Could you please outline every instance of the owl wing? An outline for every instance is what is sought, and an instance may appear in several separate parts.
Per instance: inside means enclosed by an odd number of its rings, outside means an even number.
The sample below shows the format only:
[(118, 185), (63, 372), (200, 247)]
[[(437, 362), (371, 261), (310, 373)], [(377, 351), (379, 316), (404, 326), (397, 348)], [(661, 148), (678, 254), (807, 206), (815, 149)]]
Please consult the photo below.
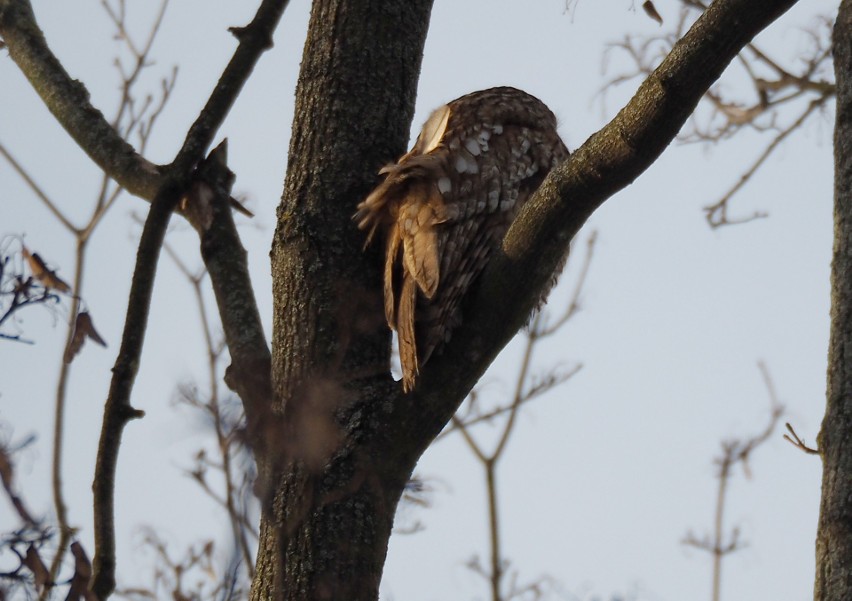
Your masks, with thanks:
[(568, 157), (568, 152), (557, 136), (555, 145), (543, 132), (526, 124), (508, 121), (503, 123), (483, 123), (459, 132), (458, 145), (452, 139), (447, 146), (453, 157), (451, 173), (452, 187), (443, 195), (446, 203), (453, 207), (449, 212), (455, 217), (437, 228), (441, 259), (441, 281), (436, 293), (427, 302), (423, 302), (418, 322), (417, 334), (420, 363), (425, 363), (433, 352), (449, 341), (453, 331), (462, 321), (462, 305), (469, 291), (487, 265), (494, 253), (498, 252), (506, 232), (520, 209), (541, 183), (551, 168)]
[(544, 104), (528, 94), (512, 88), (497, 88), (461, 97), (432, 113), (412, 150), (394, 164), (381, 169), (387, 178), (359, 207), (355, 216), (360, 228), (368, 230), (368, 243), (379, 229), (385, 233), (386, 249), (384, 279), (385, 313), (389, 326), (397, 331), (404, 390), (412, 389), (420, 367), (444, 343), (462, 320), (461, 305), (471, 287), (497, 249), (519, 209), (553, 166), (568, 157), (568, 151), (557, 135), (554, 116)]

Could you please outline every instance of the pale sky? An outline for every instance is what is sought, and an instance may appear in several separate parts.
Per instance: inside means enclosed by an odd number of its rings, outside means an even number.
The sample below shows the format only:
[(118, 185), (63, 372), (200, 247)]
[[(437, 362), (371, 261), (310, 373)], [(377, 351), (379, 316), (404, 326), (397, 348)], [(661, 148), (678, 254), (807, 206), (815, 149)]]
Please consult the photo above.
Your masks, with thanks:
[[(771, 139), (752, 132), (712, 147), (675, 144), (634, 184), (607, 202), (579, 235), (582, 244), (594, 229), (599, 239), (578, 316), (536, 355), (537, 372), (557, 363), (584, 365), (571, 381), (525, 408), (498, 473), (504, 548), (522, 583), (548, 574), (566, 594), (626, 595), (654, 601), (710, 598), (710, 557), (680, 543), (689, 530), (700, 537), (711, 531), (717, 482), (713, 462), (723, 439), (755, 435), (768, 419), (768, 396), (756, 362), (765, 361), (791, 424), (813, 445), (824, 408), (831, 242), (832, 107), (790, 138), (732, 203), (735, 215), (767, 210), (770, 218), (713, 232), (700, 209), (720, 197)], [(603, 83), (629, 66), (614, 52), (604, 75), (602, 49), (628, 34), (655, 35), (662, 29), (631, 2), (579, 2), (566, 14), (564, 1), (436, 0), (425, 53), (413, 134), (433, 108), (468, 91), (499, 85), (517, 86), (543, 99), (559, 117), (561, 134), (572, 150), (603, 125), (635, 90), (635, 79), (600, 99)], [(119, 465), (116, 511), (120, 585), (145, 584), (150, 557), (139, 550), (141, 527), (152, 526), (177, 550), (206, 537), (216, 537), (225, 556), (228, 531), (219, 511), (183, 473), (197, 450), (208, 442), (195, 416), (172, 405), (179, 382), (206, 382), (201, 334), (190, 289), (166, 256), (162, 257), (143, 359), (132, 401), (147, 417), (127, 425)], [(722, 599), (802, 600), (812, 595), (821, 464), (782, 440), (780, 430), (752, 457), (750, 480), (738, 469), (730, 487), (727, 528), (738, 527), (748, 546), (725, 561)], [(425, 531), (391, 538), (381, 597), (414, 601), (487, 598), (487, 584), (464, 566), (473, 555), (488, 558), (484, 475), (461, 439), (454, 435), (428, 450), (416, 470), (432, 487), (431, 508), (405, 507), (397, 518), (400, 527), (421, 521)], [(310, 4), (305, 0), (292, 0), (274, 40), (222, 129), (239, 192), (258, 216), (242, 229), (262, 315), (271, 324), (269, 247), (284, 176), (295, 85)], [(71, 519), (90, 554), (93, 548), (90, 488), (103, 405), (120, 337), (139, 229), (130, 216), (146, 212), (145, 202), (125, 195), (94, 234), (84, 294), (107, 349), (89, 345), (75, 362), (69, 391), (65, 484)], [(236, 44), (226, 27), (248, 23), (254, 4), (173, 0), (152, 55), (157, 63), (147, 72), (144, 89), (156, 92), (159, 79), (179, 63), (178, 85), (149, 145), (148, 159), (170, 161)], [(36, 345), (0, 342), (0, 436), (14, 441), (36, 432), (37, 442), (19, 457), (20, 488), (36, 513), (52, 515), (49, 478), (54, 387), (65, 334), (59, 320), (37, 307), (21, 315), (23, 331)], [(53, 120), (5, 52), (0, 61), (0, 140), (72, 217), (83, 220), (98, 188), (98, 171)], [(35, 2), (36, 16), (67, 70), (86, 84), (95, 103), (109, 116), (118, 102), (112, 31), (98, 3)], [(69, 279), (72, 273), (73, 240), (1, 159), (0, 234), (25, 234), (27, 243)], [(803, 0), (757, 42), (785, 65), (808, 43), (800, 28), (813, 25), (816, 15), (836, 12), (837, 1)], [(485, 377), (487, 395), (509, 394), (519, 353), (515, 343)], [(190, 265), (200, 265), (196, 235), (176, 219), (170, 240)], [(150, 7), (131, 2), (129, 20), (142, 33), (151, 19)], [(573, 261), (550, 305), (566, 302), (578, 264)], [(655, 1), (668, 26), (677, 20), (677, 0)], [(5, 499), (0, 502), (0, 528), (14, 527)], [(733, 73), (723, 89), (732, 91), (742, 79)]]

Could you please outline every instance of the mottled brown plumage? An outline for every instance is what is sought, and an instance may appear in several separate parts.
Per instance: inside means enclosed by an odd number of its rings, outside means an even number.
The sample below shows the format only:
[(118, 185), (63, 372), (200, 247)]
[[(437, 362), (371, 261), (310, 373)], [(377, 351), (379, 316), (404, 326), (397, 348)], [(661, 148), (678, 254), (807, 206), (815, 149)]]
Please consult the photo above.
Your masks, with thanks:
[(411, 390), (421, 367), (438, 347), (449, 340), (452, 331), (461, 321), (461, 303), (522, 206), (552, 168), (566, 159), (570, 153), (557, 134), (555, 116), (540, 100), (520, 90), (508, 87), (498, 87), (465, 95), (437, 109), (427, 120), (412, 150), (380, 171), (386, 178), (359, 206), (355, 218), (360, 228), (368, 231), (367, 244), (379, 232), (385, 239), (384, 303), (388, 325), (397, 331), (404, 390)]

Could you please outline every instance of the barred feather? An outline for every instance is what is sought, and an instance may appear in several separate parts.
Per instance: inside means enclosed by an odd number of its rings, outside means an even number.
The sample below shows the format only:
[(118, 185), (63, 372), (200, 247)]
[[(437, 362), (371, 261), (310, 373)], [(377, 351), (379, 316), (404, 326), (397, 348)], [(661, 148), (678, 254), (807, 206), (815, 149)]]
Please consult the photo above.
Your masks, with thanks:
[(412, 390), (421, 366), (447, 341), (462, 319), (461, 304), (520, 209), (551, 169), (566, 159), (570, 153), (557, 134), (555, 116), (540, 100), (516, 88), (502, 87), (467, 94), (432, 112), (413, 148), (395, 163), (381, 168), (384, 181), (358, 206), (354, 219), (367, 234), (366, 246), (379, 231), (386, 241), (384, 280), (385, 312), (389, 326), (398, 332), (404, 390)]

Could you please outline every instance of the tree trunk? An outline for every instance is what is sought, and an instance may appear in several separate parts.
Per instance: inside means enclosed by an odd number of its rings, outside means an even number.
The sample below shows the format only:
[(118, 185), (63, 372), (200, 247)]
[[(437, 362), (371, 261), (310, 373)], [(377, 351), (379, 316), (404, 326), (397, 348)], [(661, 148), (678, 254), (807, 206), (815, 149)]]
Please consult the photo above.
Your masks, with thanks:
[(396, 506), (416, 458), (377, 452), (394, 403), (387, 401), (395, 389), (388, 373), (390, 341), (382, 306), (378, 248), (363, 252), (364, 235), (351, 222), (356, 205), (377, 184), (377, 170), (406, 150), (432, 0), (316, 0), (313, 6), (298, 85), (288, 169), (272, 250), (274, 309), (272, 368), (274, 399), (259, 452), (256, 448), (264, 513), (251, 599), (376, 599)]
[(852, 0), (842, 0), (833, 34), (833, 49), (837, 90), (837, 102), (834, 144), (835, 154), (835, 178), (834, 241), (831, 280), (831, 326), (828, 363), (827, 407), (819, 438), (819, 447), (823, 461), (823, 484), (816, 547), (816, 574), (814, 598), (818, 601), (840, 601), (852, 598), (852, 360), (852, 239), (852, 115)]

